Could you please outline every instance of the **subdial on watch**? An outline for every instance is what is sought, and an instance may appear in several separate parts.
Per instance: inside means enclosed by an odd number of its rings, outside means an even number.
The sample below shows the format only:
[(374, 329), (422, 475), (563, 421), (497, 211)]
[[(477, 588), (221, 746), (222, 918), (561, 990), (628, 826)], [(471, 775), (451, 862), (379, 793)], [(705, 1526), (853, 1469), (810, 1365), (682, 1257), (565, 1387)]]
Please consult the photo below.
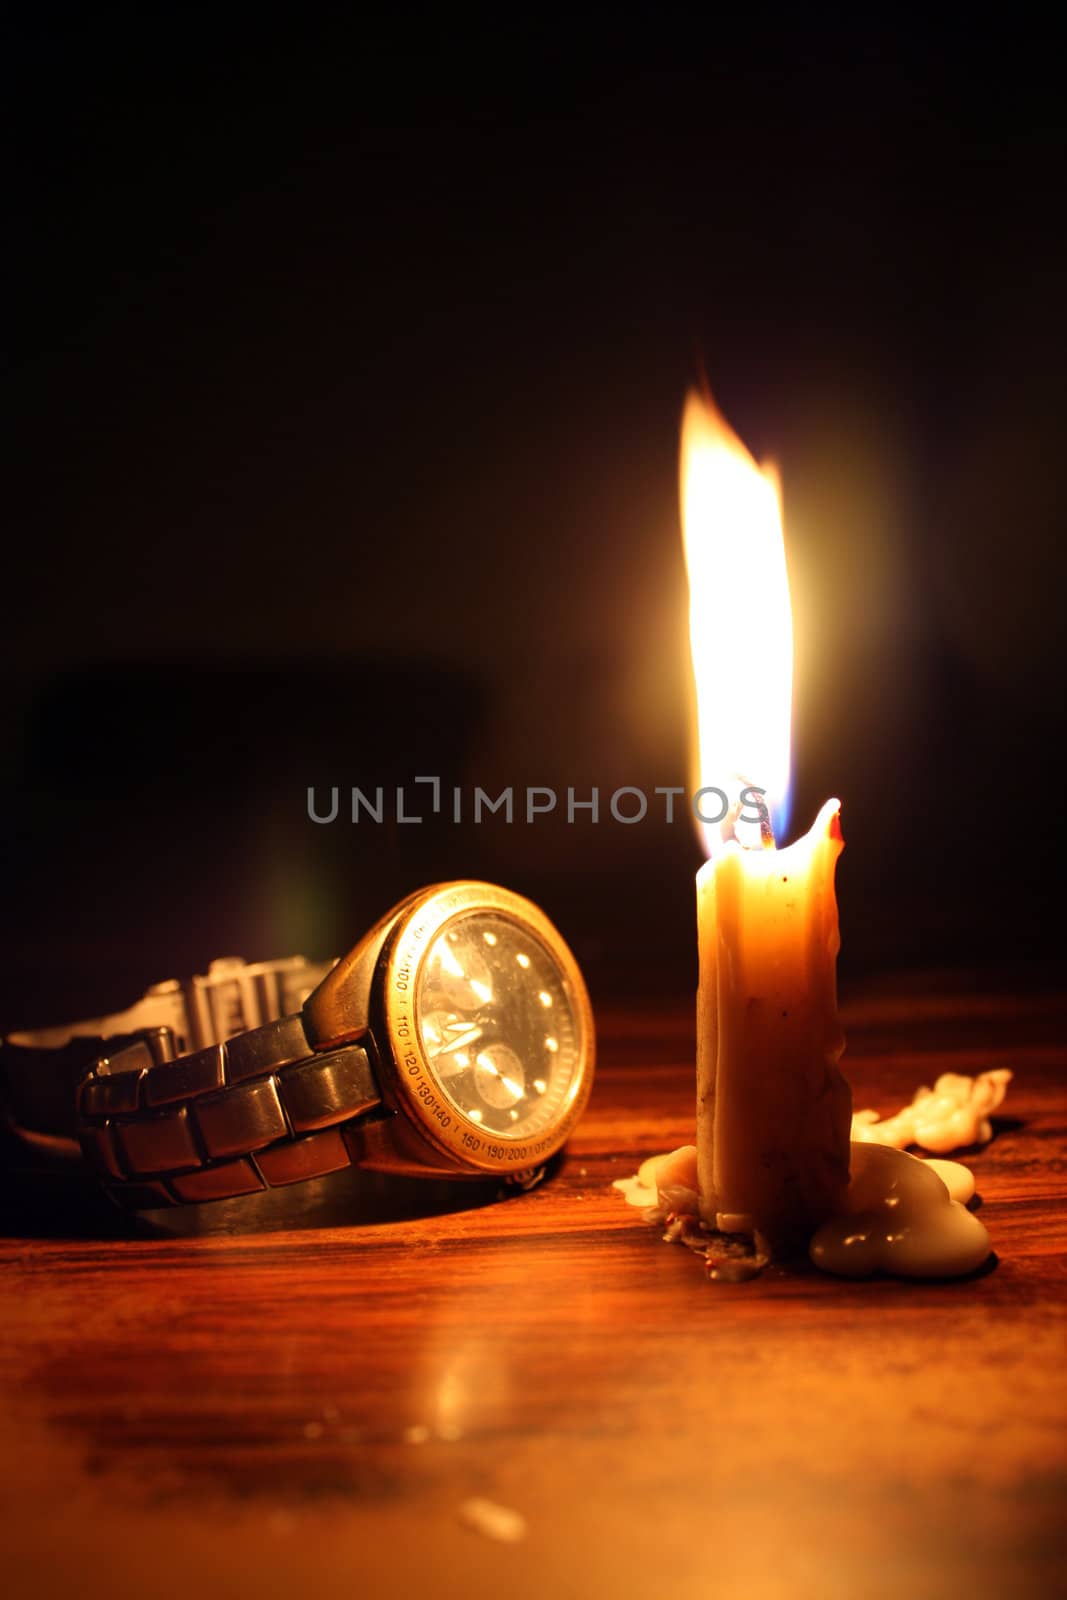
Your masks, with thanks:
[(495, 1110), (509, 1111), (523, 1098), (525, 1090), (525, 1071), (519, 1056), (506, 1044), (495, 1042), (478, 1051), (474, 1059), (474, 1088), (483, 1101)]

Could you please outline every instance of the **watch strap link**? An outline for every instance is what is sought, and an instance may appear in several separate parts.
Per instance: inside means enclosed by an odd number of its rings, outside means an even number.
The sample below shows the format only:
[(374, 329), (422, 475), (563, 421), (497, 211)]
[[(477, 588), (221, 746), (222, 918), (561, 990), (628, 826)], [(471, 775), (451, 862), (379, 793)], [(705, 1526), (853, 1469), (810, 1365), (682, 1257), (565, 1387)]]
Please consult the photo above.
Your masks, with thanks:
[(299, 1014), (292, 1014), (179, 1057), (164, 1034), (150, 1032), (97, 1061), (79, 1090), (78, 1137), (87, 1159), (115, 1200), (136, 1210), (228, 1198), (323, 1175), (347, 1166), (359, 1152), (350, 1125), (363, 1120), (382, 1103), (367, 1050), (359, 1044), (313, 1054)]

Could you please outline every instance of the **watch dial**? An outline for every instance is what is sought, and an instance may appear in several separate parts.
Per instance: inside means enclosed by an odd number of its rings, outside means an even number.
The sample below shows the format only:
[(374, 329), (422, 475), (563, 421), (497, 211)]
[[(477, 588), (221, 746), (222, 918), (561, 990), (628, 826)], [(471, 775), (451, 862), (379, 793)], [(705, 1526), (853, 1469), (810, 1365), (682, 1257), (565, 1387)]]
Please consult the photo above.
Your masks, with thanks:
[(442, 1092), (459, 1112), (484, 1130), (505, 1137), (525, 1138), (550, 1126), (563, 1105), (578, 1066), (580, 1041), (566, 976), (546, 945), (524, 925), (499, 913), (478, 911), (459, 915), (440, 932), (421, 963), (416, 992), (415, 1016), (422, 1048)]

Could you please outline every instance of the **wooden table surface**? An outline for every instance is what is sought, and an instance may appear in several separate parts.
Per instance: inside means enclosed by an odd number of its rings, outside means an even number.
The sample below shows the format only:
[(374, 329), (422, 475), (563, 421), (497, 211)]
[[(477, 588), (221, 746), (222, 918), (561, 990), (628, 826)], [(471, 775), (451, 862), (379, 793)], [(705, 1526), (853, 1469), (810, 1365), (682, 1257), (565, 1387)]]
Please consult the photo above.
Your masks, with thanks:
[[(844, 1008), (855, 1102), (889, 1112), (940, 1071), (1010, 1065), (1016, 1074), (993, 1144), (972, 1158), (997, 1264), (965, 1282), (850, 1282), (776, 1270), (745, 1286), (711, 1284), (690, 1252), (666, 1245), (610, 1185), (644, 1156), (692, 1138), (693, 1036), (689, 1003), (600, 1010), (600, 1073), (589, 1111), (560, 1171), (541, 1189), (498, 1203), (483, 1191), (347, 1175), (300, 1189), (129, 1223), (77, 1187), (8, 1186), (1, 1217), (3, 1591), (10, 1596), (560, 1596), (683, 1600), (690, 1596), (1050, 1596), (1063, 1576), (1065, 1494), (1065, 1003), (1051, 995), (1013, 998), (947, 984), (861, 991)], [(526, 1537), (505, 1544), (466, 1524), (459, 1508), (475, 1496), (523, 1513)]]

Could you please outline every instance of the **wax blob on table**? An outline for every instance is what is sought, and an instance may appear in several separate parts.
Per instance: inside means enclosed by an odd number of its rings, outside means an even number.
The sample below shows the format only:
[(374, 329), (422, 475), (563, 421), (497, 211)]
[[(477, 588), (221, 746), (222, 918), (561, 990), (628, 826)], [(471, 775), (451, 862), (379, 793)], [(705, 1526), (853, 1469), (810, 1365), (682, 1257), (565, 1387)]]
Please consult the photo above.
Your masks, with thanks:
[(1007, 1068), (997, 1068), (973, 1077), (949, 1072), (938, 1077), (933, 1088), (920, 1087), (910, 1104), (891, 1117), (880, 1121), (876, 1112), (866, 1109), (853, 1114), (851, 1141), (876, 1143), (902, 1149), (912, 1144), (937, 1153), (989, 1142), (992, 1137), (991, 1115), (1003, 1102), (1012, 1073)]
[[(821, 1226), (810, 1241), (809, 1254), (816, 1267), (836, 1275), (860, 1279), (881, 1272), (903, 1277), (934, 1278), (962, 1276), (980, 1267), (989, 1257), (992, 1244), (984, 1225), (955, 1198), (933, 1164), (882, 1144), (852, 1143), (851, 1176), (843, 1212)], [(958, 1170), (947, 1174), (957, 1193), (965, 1192), (970, 1174), (955, 1163), (937, 1163)]]
[(671, 1152), (648, 1157), (641, 1164), (635, 1176), (614, 1180), (613, 1186), (623, 1194), (628, 1204), (646, 1210), (685, 1212), (696, 1216), (698, 1212), (697, 1150), (695, 1145), (686, 1145)]
[(931, 1157), (924, 1159), (924, 1165), (938, 1175), (948, 1190), (951, 1199), (966, 1205), (974, 1196), (976, 1189), (974, 1174), (962, 1163)]

